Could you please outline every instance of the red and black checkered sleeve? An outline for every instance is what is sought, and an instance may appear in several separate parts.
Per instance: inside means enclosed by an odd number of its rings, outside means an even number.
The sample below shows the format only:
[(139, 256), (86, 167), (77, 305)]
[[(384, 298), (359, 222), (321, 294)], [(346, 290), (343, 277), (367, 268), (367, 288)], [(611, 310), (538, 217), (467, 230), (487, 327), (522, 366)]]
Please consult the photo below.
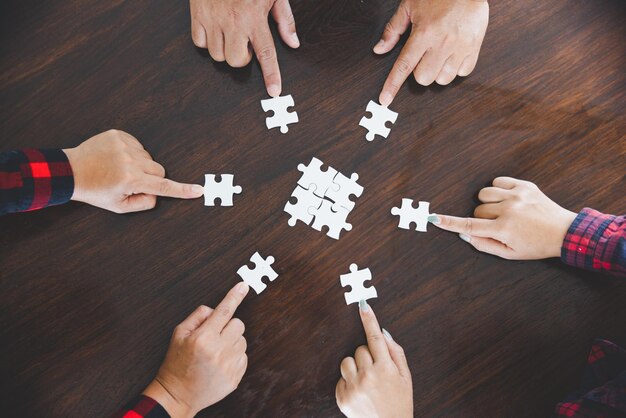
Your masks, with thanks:
[(563, 242), (561, 253), (561, 259), (564, 263), (589, 270), (608, 273), (620, 276), (626, 276), (626, 217), (604, 214), (589, 208), (585, 208), (577, 216), (571, 225)]
[(144, 395), (139, 395), (125, 406), (124, 408), (112, 416), (112, 418), (170, 418), (170, 416), (167, 412), (156, 400)]
[(31, 211), (68, 202), (71, 198), (74, 190), (74, 179), (72, 169), (65, 153), (60, 149), (25, 149), (0, 153), (0, 215), (17, 212)]

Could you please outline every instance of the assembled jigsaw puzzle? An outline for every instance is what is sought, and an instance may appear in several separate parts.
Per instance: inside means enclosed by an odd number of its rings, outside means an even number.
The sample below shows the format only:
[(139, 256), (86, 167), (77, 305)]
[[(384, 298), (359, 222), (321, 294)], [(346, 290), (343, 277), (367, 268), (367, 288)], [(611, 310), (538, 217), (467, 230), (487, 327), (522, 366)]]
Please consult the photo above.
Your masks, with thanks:
[(287, 108), (295, 106), (293, 97), (290, 95), (285, 96), (280, 96), (269, 99), (261, 100), (262, 107), (265, 112), (272, 111), (274, 112), (273, 116), (266, 118), (266, 125), (268, 129), (272, 129), (276, 127), (280, 127), (280, 132), (284, 134), (289, 130), (288, 125), (299, 122), (299, 120), (297, 112), (288, 112)]
[(359, 125), (366, 128), (368, 132), (366, 135), (366, 141), (373, 141), (376, 135), (379, 135), (386, 139), (389, 134), (391, 129), (386, 126), (387, 121), (393, 124), (397, 120), (398, 114), (392, 111), (388, 108), (373, 101), (370, 101), (367, 106), (366, 111), (372, 114), (370, 118), (364, 117), (360, 120)]
[(278, 276), (271, 266), (275, 261), (274, 257), (269, 256), (264, 260), (259, 253), (255, 252), (250, 260), (255, 264), (255, 269), (250, 269), (246, 264), (237, 270), (237, 274), (259, 295), (267, 286), (263, 281), (263, 277), (267, 277), (270, 281), (274, 281)]
[(394, 207), (390, 210), (392, 215), (400, 216), (399, 224), (398, 227), (404, 229), (411, 229), (411, 222), (416, 225), (415, 230), (422, 232), (426, 232), (427, 228), (429, 212), (429, 202), (419, 201), (418, 208), (413, 208), (413, 199), (403, 198), (401, 208)]
[(364, 300), (366, 300), (377, 297), (377, 292), (374, 286), (365, 287), (363, 282), (372, 280), (372, 276), (370, 268), (359, 270), (357, 264), (350, 264), (350, 273), (348, 274), (340, 275), (341, 287), (351, 286), (351, 291), (344, 294), (345, 300), (347, 305)]
[(327, 170), (322, 170), (323, 162), (314, 157), (308, 165), (299, 164), (297, 169), (303, 173), (298, 181), (298, 185), (290, 197), (295, 198), (295, 203), (287, 202), (283, 210), (291, 216), (287, 224), (294, 226), (299, 220), (319, 231), (328, 228), (327, 236), (338, 240), (343, 230), (350, 231), (353, 226), (345, 220), (356, 204), (349, 198), (353, 195), (358, 198), (363, 192), (363, 187), (357, 183), (359, 176), (353, 172), (349, 178), (330, 166)]
[(230, 174), (220, 174), (221, 182), (216, 182), (216, 175), (212, 174), (205, 174), (204, 197), (204, 206), (216, 206), (215, 200), (219, 198), (221, 206), (233, 206), (233, 195), (242, 193), (242, 186), (233, 186), (234, 179), (234, 175)]

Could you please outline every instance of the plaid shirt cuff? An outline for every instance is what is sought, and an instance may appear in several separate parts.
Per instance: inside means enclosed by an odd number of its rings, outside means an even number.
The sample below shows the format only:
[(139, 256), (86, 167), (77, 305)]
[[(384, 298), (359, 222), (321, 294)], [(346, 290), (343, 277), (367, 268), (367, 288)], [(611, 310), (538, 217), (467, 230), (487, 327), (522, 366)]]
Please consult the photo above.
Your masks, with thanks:
[(566, 264), (593, 271), (603, 272), (626, 277), (626, 218), (622, 216), (616, 216), (604, 214), (589, 208), (584, 208), (575, 219), (569, 228), (561, 249), (561, 260)]
[(125, 406), (125, 408), (117, 412), (112, 418), (170, 418), (170, 415), (166, 411), (156, 400), (144, 395), (139, 395)]
[(0, 153), (0, 215), (8, 213), (37, 210), (49, 206), (65, 203), (71, 199), (74, 191), (74, 179), (72, 169), (65, 153), (60, 149), (27, 149)]

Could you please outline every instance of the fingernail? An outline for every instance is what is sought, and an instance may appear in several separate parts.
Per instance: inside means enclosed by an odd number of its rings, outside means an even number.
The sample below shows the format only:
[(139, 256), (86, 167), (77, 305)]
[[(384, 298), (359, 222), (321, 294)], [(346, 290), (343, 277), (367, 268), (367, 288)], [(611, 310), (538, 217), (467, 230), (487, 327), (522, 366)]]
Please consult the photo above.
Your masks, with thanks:
[(268, 86), (268, 93), (271, 97), (275, 97), (279, 96), (280, 92), (280, 87), (277, 85), (273, 84), (273, 85)]
[(381, 96), (381, 105), (386, 106), (387, 106), (390, 104), (391, 104), (393, 98), (391, 94), (389, 93), (383, 93)]
[(379, 42), (375, 45), (374, 50), (378, 50), (383, 47), (385, 42), (384, 41), (382, 38), (380, 41), (379, 39)]
[(469, 236), (465, 234), (459, 234), (459, 237), (464, 241), (468, 243), (470, 243), (470, 236)]
[(237, 289), (236, 289), (240, 294), (245, 295), (248, 293), (249, 288), (248, 284), (244, 282), (241, 282), (237, 284)]
[(193, 195), (195, 195), (199, 196), (203, 194), (204, 194), (204, 187), (200, 185), (193, 185), (191, 189)]
[(441, 223), (441, 219), (436, 215), (432, 214), (427, 217), (427, 221), (433, 224), (437, 225)]
[(300, 43), (297, 33), (293, 33), (292, 36), (292, 38), (294, 42), (296, 45), (296, 47), (301, 45), (300, 44)]
[(389, 340), (394, 341), (392, 336), (391, 335), (386, 329), (382, 328), (382, 332), (384, 336), (388, 338)]
[(359, 310), (363, 312), (367, 312), (369, 310), (369, 306), (365, 300), (360, 300), (359, 303)]

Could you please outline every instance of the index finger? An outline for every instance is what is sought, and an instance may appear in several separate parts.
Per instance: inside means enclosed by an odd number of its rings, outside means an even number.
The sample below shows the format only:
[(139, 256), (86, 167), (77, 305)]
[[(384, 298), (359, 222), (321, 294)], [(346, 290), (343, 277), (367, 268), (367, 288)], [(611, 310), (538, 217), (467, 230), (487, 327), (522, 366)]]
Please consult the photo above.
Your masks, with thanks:
[(272, 97), (276, 97), (280, 95), (282, 89), (281, 84), (281, 77), (274, 42), (269, 27), (265, 23), (256, 34), (251, 37), (251, 43), (260, 65), (263, 74), (264, 80), (268, 94)]
[(240, 282), (232, 288), (214, 310), (210, 317), (200, 326), (201, 330), (209, 329), (220, 334), (232, 318), (236, 310), (247, 294), (249, 290), (249, 286), (244, 282)]
[(433, 224), (444, 230), (465, 234), (465, 235), (498, 239), (499, 234), (496, 227), (495, 220), (489, 219), (466, 218), (436, 214), (439, 221)]
[(180, 183), (164, 178), (158, 176), (146, 174), (144, 179), (141, 182), (139, 188), (136, 192), (159, 196), (186, 199), (190, 199), (197, 198), (203, 195), (205, 189), (200, 185)]
[(390, 105), (402, 85), (413, 71), (421, 59), (426, 49), (423, 43), (412, 33), (396, 60), (390, 73), (385, 82), (379, 98), (380, 104), (384, 106)]
[(383, 336), (383, 334), (376, 317), (371, 308), (364, 300), (359, 303), (359, 308), (360, 314), (367, 340), (369, 349), (375, 362), (389, 360), (390, 356), (388, 348)]

